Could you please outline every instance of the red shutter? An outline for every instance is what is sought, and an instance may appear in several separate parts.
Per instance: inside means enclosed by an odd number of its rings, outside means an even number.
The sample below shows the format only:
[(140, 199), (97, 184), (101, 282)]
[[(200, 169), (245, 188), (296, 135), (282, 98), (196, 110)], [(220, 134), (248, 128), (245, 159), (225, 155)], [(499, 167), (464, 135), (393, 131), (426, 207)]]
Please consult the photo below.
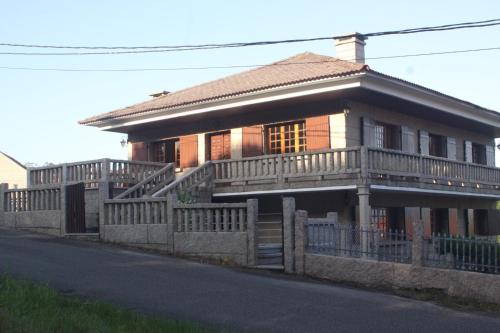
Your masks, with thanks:
[(218, 133), (210, 135), (210, 160), (218, 160), (227, 159), (231, 158), (231, 136), (230, 132), (226, 132), (222, 133)]
[(197, 135), (191, 135), (187, 136), (180, 137), (180, 167), (183, 168), (194, 167), (198, 165), (198, 139)]
[(262, 132), (262, 126), (258, 125), (256, 126), (244, 127), (242, 131), (242, 157), (250, 157), (262, 155), (263, 151)]
[(456, 208), (450, 208), (449, 211), (449, 234), (452, 235), (458, 235), (458, 209)]
[(142, 142), (138, 142), (136, 143), (132, 143), (132, 160), (147, 161), (148, 161), (148, 146), (146, 143)]
[(319, 116), (306, 119), (306, 126), (307, 150), (315, 150), (326, 149), (330, 148), (330, 139), (329, 116), (327, 115), (323, 116)]

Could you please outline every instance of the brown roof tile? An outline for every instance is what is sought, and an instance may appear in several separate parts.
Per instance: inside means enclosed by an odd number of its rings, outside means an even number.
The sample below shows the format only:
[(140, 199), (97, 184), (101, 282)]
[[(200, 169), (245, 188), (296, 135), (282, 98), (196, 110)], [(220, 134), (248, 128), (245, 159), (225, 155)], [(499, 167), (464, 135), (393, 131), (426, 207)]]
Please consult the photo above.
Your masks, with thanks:
[(209, 82), (181, 90), (144, 102), (93, 117), (80, 121), (80, 124), (90, 125), (117, 118), (124, 118), (143, 113), (152, 113), (158, 110), (173, 109), (177, 107), (231, 97), (247, 93), (264, 90), (276, 87), (360, 72), (367, 69), (367, 65), (354, 63), (327, 56), (306, 52), (274, 63)]

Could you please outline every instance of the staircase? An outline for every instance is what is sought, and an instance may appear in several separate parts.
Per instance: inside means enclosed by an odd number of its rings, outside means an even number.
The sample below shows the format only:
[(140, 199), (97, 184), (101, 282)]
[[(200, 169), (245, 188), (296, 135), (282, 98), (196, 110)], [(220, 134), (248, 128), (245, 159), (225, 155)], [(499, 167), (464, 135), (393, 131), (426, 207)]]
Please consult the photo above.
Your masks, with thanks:
[(168, 184), (175, 180), (175, 167), (173, 163), (170, 163), (150, 176), (135, 185), (119, 195), (114, 198), (117, 199), (122, 199), (139, 198), (147, 196), (150, 196)]

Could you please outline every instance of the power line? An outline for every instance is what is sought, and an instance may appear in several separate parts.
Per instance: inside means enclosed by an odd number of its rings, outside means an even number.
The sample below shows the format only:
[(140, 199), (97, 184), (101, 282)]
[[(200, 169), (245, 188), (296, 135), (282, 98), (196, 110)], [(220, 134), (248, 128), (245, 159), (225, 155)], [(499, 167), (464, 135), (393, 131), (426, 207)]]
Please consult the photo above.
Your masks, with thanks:
[[(327, 40), (331, 40), (342, 36), (333, 37), (329, 36), (327, 37), (321, 37), (294, 39), (268, 41), (248, 42), (224, 43), (219, 44), (215, 43), (210, 44), (188, 45), (140, 46), (75, 46), (53, 45), (24, 44), (8, 43), (0, 43), (0, 46), (11, 47), (39, 48), (60, 49), (76, 49), (93, 50), (86, 52), (0, 52), (0, 55), (51, 56), (101, 55), (132, 54), (173, 52), (186, 51), (203, 50), (225, 48), (231, 48), (283, 44), (309, 42)], [(407, 34), (442, 31), (471, 28), (480, 28), (500, 25), (500, 19), (492, 19), (490, 20), (476, 21), (434, 26), (368, 33), (362, 34), (365, 38), (372, 37), (376, 37), (399, 34)]]
[[(330, 60), (320, 61), (298, 62), (279, 63), (267, 64), (239, 65), (232, 65), (188, 67), (153, 68), (138, 68), (96, 69), (74, 68), (44, 68), (22, 67), (0, 66), (0, 69), (9, 70), (42, 71), (69, 72), (135, 72), (158, 71), (172, 71), (195, 70), (225, 69), (240, 68), (250, 68), (264, 66), (284, 66), (306, 64), (331, 63), (341, 61), (340, 59), (334, 59)], [(500, 50), (500, 47), (491, 47), (487, 48), (483, 48), (445, 51), (418, 53), (398, 55), (393, 55), (373, 57), (367, 57), (366, 60), (378, 60), (400, 58), (441, 55), (466, 53), (488, 51)]]

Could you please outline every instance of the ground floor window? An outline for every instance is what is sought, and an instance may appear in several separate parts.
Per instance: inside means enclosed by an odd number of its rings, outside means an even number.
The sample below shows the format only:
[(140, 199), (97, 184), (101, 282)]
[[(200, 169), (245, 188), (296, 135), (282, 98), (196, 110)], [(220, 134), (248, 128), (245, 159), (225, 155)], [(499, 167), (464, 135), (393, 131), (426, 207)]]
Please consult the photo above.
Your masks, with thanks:
[(377, 230), (384, 231), (405, 231), (405, 221), (404, 208), (400, 207), (391, 207), (389, 208), (372, 208), (371, 213), (371, 224), (372, 228)]
[(431, 232), (435, 234), (439, 233), (440, 234), (448, 234), (449, 232), (449, 209), (447, 208), (435, 208), (431, 209)]
[(267, 152), (271, 154), (278, 154), (306, 151), (306, 140), (305, 121), (300, 121), (298, 122), (293, 122), (266, 126), (266, 140)]
[(167, 140), (163, 140), (158, 142), (154, 142), (152, 148), (152, 159), (154, 162), (171, 163), (175, 163), (175, 167), (180, 167), (180, 144), (178, 139), (169, 139)]

